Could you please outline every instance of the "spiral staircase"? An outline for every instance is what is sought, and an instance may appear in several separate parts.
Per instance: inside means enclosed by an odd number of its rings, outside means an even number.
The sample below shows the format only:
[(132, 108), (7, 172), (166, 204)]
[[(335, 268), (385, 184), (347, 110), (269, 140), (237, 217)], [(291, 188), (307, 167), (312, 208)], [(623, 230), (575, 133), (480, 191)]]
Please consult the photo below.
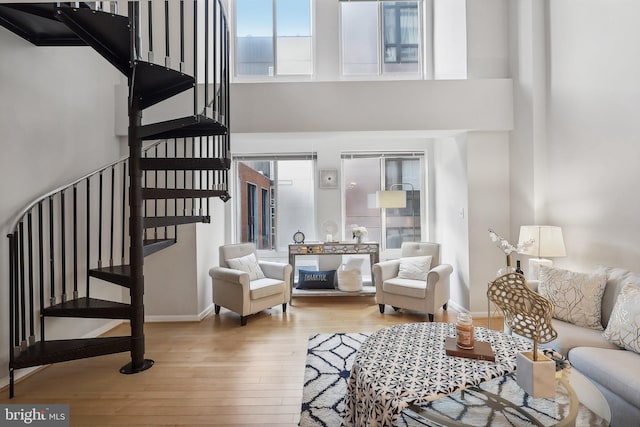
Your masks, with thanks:
[[(10, 397), (14, 396), (15, 370), (71, 360), (129, 351), (132, 361), (119, 370), (127, 375), (151, 368), (153, 361), (145, 358), (144, 325), (144, 257), (175, 244), (180, 224), (211, 221), (210, 197), (228, 201), (229, 139), (229, 119), (228, 30), (225, 9), (219, 0), (168, 1), (155, 0), (144, 2), (0, 3), (0, 25), (37, 46), (89, 46), (128, 78), (128, 134), (129, 156), (43, 196), (26, 207), (13, 224), (8, 235), (10, 248)], [(46, 339), (47, 319), (57, 317), (88, 319), (121, 319), (130, 321), (131, 333), (127, 336), (90, 338)], [(190, 96), (186, 114), (149, 124), (143, 120), (143, 111), (178, 96)], [(94, 297), (92, 288), (97, 282), (127, 288), (130, 302), (110, 301)], [(126, 11), (117, 10), (124, 4)]]

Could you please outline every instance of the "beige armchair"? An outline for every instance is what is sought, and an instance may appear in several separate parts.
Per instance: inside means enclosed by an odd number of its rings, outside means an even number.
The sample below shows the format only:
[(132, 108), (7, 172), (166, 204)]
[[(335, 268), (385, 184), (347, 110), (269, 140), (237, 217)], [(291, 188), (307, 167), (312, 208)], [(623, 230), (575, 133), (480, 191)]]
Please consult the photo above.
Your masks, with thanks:
[(209, 270), (212, 281), (214, 306), (216, 315), (220, 313), (220, 306), (240, 314), (241, 318), (241, 325), (245, 326), (249, 315), (280, 304), (285, 313), (290, 297), (290, 284), (292, 268), (290, 264), (262, 261), (257, 260), (256, 250), (253, 243), (243, 243), (239, 244), (224, 245), (219, 248), (219, 267), (214, 267)]
[[(440, 264), (440, 247), (439, 243), (417, 242), (404, 242), (401, 247), (401, 258), (377, 263), (373, 267), (373, 277), (376, 288), (376, 300), (379, 305), (380, 313), (384, 313), (385, 304), (391, 305), (396, 311), (401, 308), (419, 311), (428, 314), (429, 321), (433, 321), (435, 312), (441, 307), (446, 311), (450, 293), (450, 276), (453, 271), (452, 265)], [(420, 258), (410, 259), (416, 257), (431, 257), (431, 259)], [(426, 261), (431, 261), (427, 265)]]

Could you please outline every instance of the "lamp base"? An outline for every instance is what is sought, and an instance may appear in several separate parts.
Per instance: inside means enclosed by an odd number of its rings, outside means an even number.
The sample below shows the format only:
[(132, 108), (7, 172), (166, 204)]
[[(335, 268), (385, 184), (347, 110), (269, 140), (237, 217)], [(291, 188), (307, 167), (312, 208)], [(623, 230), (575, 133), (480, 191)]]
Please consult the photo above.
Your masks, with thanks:
[(552, 267), (553, 263), (550, 259), (536, 258), (530, 258), (528, 264), (529, 270), (527, 276), (526, 275), (527, 280), (540, 280), (540, 266), (545, 265), (543, 266)]
[(521, 352), (516, 354), (516, 377), (517, 383), (526, 393), (535, 398), (539, 398), (554, 397), (556, 389), (555, 378), (555, 362), (538, 351), (538, 361), (533, 361), (533, 352)]

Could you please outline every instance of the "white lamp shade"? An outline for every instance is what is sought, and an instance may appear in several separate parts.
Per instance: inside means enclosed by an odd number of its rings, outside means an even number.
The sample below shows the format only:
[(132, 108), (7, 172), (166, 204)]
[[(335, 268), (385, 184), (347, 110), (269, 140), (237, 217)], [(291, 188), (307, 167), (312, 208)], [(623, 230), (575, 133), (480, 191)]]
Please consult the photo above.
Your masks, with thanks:
[(391, 191), (376, 191), (376, 208), (405, 208), (407, 204), (406, 197), (406, 191), (398, 190)]
[(561, 228), (557, 226), (549, 226), (530, 225), (526, 226), (521, 226), (520, 230), (518, 246), (533, 239), (534, 243), (518, 253), (544, 258), (561, 257), (567, 256)]

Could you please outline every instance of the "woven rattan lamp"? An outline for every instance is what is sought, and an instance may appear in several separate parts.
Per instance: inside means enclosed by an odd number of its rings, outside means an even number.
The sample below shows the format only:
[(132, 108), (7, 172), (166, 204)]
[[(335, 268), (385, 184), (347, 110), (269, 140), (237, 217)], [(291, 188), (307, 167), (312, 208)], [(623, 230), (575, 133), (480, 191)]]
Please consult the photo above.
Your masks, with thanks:
[(517, 353), (517, 383), (529, 394), (535, 397), (552, 397), (555, 393), (555, 362), (542, 354), (538, 354), (538, 344), (548, 343), (555, 339), (558, 335), (551, 323), (554, 308), (551, 302), (529, 288), (523, 275), (516, 273), (508, 273), (491, 282), (487, 291), (487, 297), (503, 311), (505, 324), (515, 333), (533, 341), (533, 352)]

